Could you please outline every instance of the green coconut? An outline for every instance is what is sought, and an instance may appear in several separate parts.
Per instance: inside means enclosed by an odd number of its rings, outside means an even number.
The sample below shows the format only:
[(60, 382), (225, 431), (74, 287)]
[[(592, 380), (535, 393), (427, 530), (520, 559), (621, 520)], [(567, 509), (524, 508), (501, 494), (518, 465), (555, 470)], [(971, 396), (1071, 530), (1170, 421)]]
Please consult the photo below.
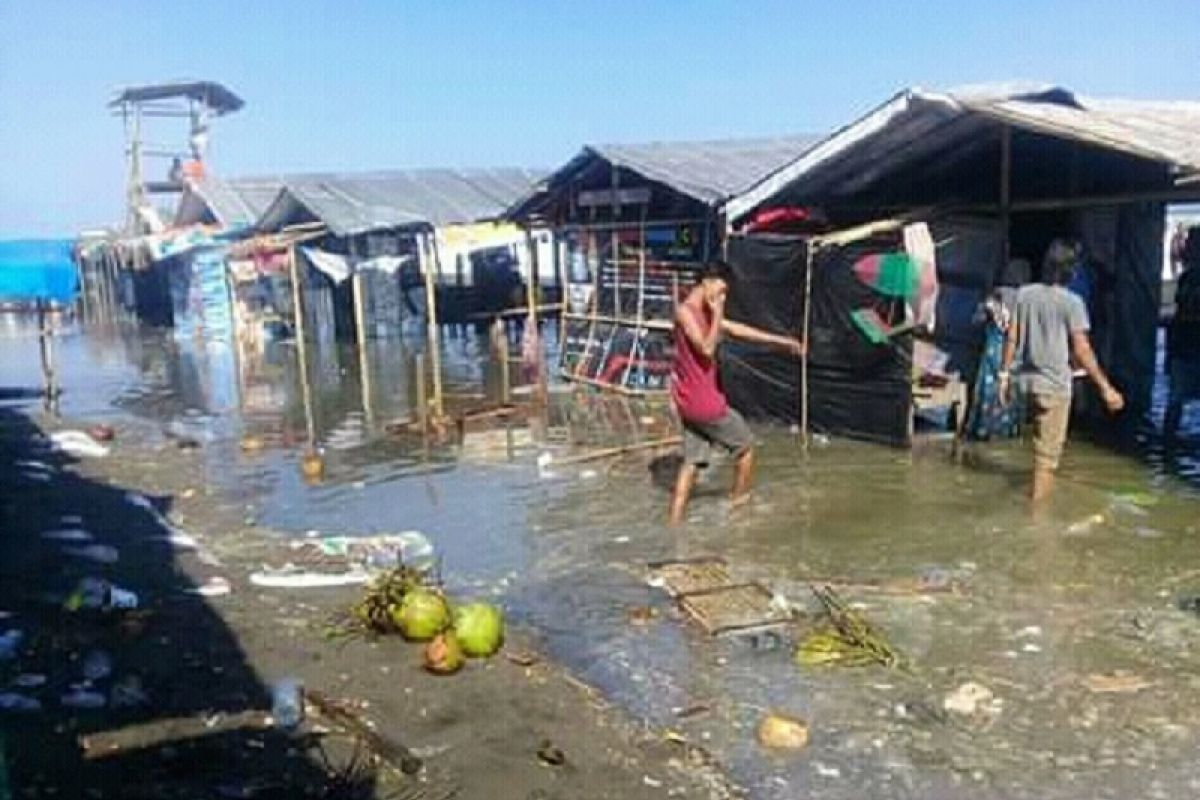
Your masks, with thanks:
[(464, 654), (453, 630), (447, 630), (438, 634), (425, 646), (424, 657), (424, 666), (429, 672), (440, 675), (450, 675), (461, 669), (465, 662)]
[(428, 641), (448, 627), (450, 620), (450, 612), (444, 597), (437, 593), (426, 589), (416, 589), (407, 593), (401, 603), (391, 609), (392, 619), (396, 627), (405, 638), (411, 641)]
[(504, 636), (504, 621), (502, 612), (495, 606), (481, 602), (468, 604), (457, 608), (454, 615), (454, 629), (463, 652), (470, 657), (487, 657), (492, 655), (502, 647)]

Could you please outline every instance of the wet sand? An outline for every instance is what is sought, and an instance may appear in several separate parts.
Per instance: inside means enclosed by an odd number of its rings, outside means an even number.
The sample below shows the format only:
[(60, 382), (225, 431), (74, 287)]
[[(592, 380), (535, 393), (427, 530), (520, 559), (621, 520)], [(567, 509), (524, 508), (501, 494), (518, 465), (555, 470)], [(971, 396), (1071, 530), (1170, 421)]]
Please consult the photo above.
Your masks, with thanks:
[[(4, 529), (0, 549), (4, 626), (24, 630), (27, 640), (13, 659), (0, 664), (10, 681), (18, 674), (45, 674), (48, 683), (21, 692), (42, 702), (43, 710), (5, 714), (6, 749), (15, 797), (316, 797), (329, 782), (319, 758), (298, 738), (273, 730), (237, 733), (85, 761), (77, 737), (143, 721), (270, 708), (269, 685), (288, 675), (331, 697), (355, 702), (384, 738), (408, 748), (425, 762), (419, 777), (398, 779), (385, 771), (363, 780), (355, 797), (567, 798), (722, 797), (729, 791), (702, 751), (663, 739), (661, 731), (638, 725), (540, 654), (531, 666), (501, 656), (471, 663), (456, 677), (433, 677), (420, 668), (420, 648), (397, 640), (329, 642), (324, 623), (356, 598), (356, 589), (283, 592), (257, 589), (246, 579), (261, 563), (285, 556), (284, 542), (214, 501), (203, 479), (199, 450), (181, 450), (171, 441), (145, 446), (137, 427), (119, 426), (110, 457), (77, 460), (44, 451), (37, 427), (21, 411), (0, 410), (0, 500)], [(79, 682), (88, 655), (101, 649), (112, 657), (112, 675), (93, 682), (102, 694), (135, 675), (146, 696), (144, 705), (83, 711), (60, 707), (60, 697)], [(88, 574), (100, 576), (139, 594), (141, 609), (128, 613), (69, 613), (61, 609), (62, 595)], [(79, 526), (120, 551), (119, 563), (104, 566), (62, 554), (64, 545), (40, 539), (41, 531)], [(130, 502), (128, 492), (144, 494), (175, 525), (200, 540), (204, 557), (153, 541), (164, 532), (152, 513)], [(511, 634), (507, 652), (538, 654), (536, 634), (518, 629)], [(189, 593), (218, 576), (229, 580), (232, 592), (205, 599)], [(562, 765), (544, 764), (537, 751), (547, 742), (566, 756)], [(345, 763), (347, 747), (334, 745), (334, 763)], [(425, 794), (394, 794), (417, 787)]]

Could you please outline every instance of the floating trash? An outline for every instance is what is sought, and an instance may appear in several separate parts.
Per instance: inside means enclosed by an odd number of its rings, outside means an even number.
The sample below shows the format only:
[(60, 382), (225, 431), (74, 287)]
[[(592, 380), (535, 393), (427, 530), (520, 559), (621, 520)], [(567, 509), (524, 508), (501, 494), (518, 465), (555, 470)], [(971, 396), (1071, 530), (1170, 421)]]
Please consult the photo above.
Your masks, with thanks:
[(78, 430), (66, 430), (51, 434), (49, 438), (53, 448), (72, 456), (88, 458), (99, 458), (109, 456), (110, 448), (100, 443), (86, 432)]
[(42, 707), (41, 702), (35, 698), (16, 692), (0, 692), (0, 710), (23, 712), (33, 712), (40, 711)]
[(89, 652), (85, 657), (82, 666), (82, 676), (89, 681), (100, 681), (110, 676), (113, 671), (113, 664), (111, 656), (107, 652), (100, 650)]
[(48, 541), (75, 543), (84, 543), (91, 542), (95, 539), (92, 533), (80, 528), (63, 528), (45, 531), (40, 534), (41, 538)]
[(60, 703), (63, 707), (84, 710), (104, 708), (107, 704), (107, 699), (104, 694), (90, 690), (80, 689), (75, 689), (63, 695), (60, 699)]
[(113, 546), (101, 544), (92, 544), (87, 546), (77, 547), (65, 547), (62, 551), (65, 555), (85, 559), (100, 564), (110, 565), (117, 563), (120, 559), (119, 551)]
[(757, 728), (757, 739), (762, 746), (773, 749), (799, 750), (807, 746), (810, 737), (809, 728), (806, 722), (800, 718), (778, 713), (768, 713), (760, 722)]

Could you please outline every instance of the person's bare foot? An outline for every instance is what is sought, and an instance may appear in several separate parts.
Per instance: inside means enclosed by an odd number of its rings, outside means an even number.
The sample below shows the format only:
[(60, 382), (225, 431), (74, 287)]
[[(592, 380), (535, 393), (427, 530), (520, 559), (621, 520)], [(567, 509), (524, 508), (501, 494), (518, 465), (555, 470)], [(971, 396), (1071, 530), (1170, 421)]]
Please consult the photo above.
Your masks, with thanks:
[(746, 505), (750, 502), (752, 495), (750, 492), (746, 492), (733, 496), (730, 499), (730, 509), (736, 509)]

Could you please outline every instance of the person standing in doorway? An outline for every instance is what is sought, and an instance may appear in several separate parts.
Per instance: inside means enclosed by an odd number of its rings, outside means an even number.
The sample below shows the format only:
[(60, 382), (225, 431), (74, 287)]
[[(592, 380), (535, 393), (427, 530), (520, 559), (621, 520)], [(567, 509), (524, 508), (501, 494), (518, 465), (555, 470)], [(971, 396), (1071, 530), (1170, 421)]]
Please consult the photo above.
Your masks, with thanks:
[(682, 521), (699, 469), (708, 465), (713, 447), (722, 449), (733, 457), (736, 466), (731, 500), (736, 507), (748, 499), (753, 467), (753, 438), (742, 416), (730, 407), (720, 385), (716, 354), (722, 337), (726, 335), (749, 342), (773, 346), (799, 357), (805, 352), (805, 344), (798, 339), (778, 335), (725, 318), (725, 305), (728, 294), (730, 267), (720, 261), (707, 264), (698, 282), (676, 309), (673, 337), (675, 350), (671, 378), (671, 395), (683, 428), (684, 462), (679, 472), (670, 506), (669, 521), (674, 526)]
[(1169, 379), (1169, 396), (1164, 422), (1164, 436), (1169, 440), (1175, 439), (1182, 420), (1185, 402), (1200, 398), (1200, 225), (1189, 230), (1180, 254), (1181, 272), (1176, 286), (1175, 309), (1167, 334), (1166, 366)]
[(1089, 339), (1090, 322), (1083, 299), (1066, 288), (1072, 280), (1077, 260), (1076, 249), (1064, 240), (1054, 240), (1044, 257), (1041, 281), (1021, 288), (1016, 295), (1013, 319), (1008, 332), (1000, 376), (1002, 397), (1012, 398), (1014, 387), (1024, 401), (1033, 425), (1034, 466), (1031, 493), (1033, 501), (1044, 499), (1053, 489), (1054, 478), (1065, 444), (1069, 423), (1072, 389), (1072, 358), (1086, 373), (1096, 387), (1107, 409), (1114, 414), (1124, 408), (1124, 397), (1112, 385), (1098, 363)]

